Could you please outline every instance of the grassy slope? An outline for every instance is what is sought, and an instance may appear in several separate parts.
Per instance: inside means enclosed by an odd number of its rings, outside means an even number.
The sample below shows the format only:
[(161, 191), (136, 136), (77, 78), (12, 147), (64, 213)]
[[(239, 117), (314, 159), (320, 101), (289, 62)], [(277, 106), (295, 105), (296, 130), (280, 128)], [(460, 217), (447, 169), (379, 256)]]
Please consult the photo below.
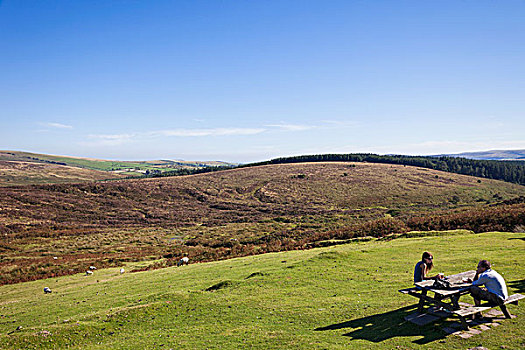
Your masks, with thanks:
[(123, 175), (96, 170), (67, 166), (56, 164), (38, 163), (18, 161), (0, 161), (0, 186), (15, 186), (35, 184), (69, 183), (80, 182), (86, 182), (99, 180), (116, 179), (124, 177)]
[[(37, 184), (52, 184), (69, 183), (122, 178), (128, 176), (140, 176), (145, 170), (170, 170), (186, 168), (197, 168), (208, 166), (228, 165), (227, 163), (214, 161), (206, 162), (164, 160), (150, 161), (117, 161), (70, 157), (14, 151), (0, 151), (0, 186), (13, 186)], [(123, 174), (114, 172), (114, 170), (123, 172)]]
[(0, 160), (20, 161), (42, 163), (49, 162), (55, 162), (64, 163), (69, 166), (103, 171), (107, 171), (123, 169), (139, 169), (143, 170), (150, 169), (157, 169), (171, 166), (176, 168), (191, 167), (213, 166), (218, 165), (227, 165), (227, 163), (214, 161), (206, 162), (184, 161), (163, 160), (143, 161), (124, 161), (106, 160), (87, 158), (73, 157), (32, 153), (16, 151), (0, 151)]
[[(351, 244), (310, 250), (277, 253), (140, 273), (119, 275), (116, 269), (99, 270), (89, 277), (78, 275), (0, 287), (0, 348), (119, 349), (154, 348), (158, 349), (181, 348), (288, 348), (309, 349), (378, 348), (465, 349), (480, 345), (493, 349), (503, 345), (511, 349), (523, 348), (525, 344), (525, 308), (510, 305), (510, 311), (518, 318), (503, 321), (502, 325), (465, 340), (454, 336), (445, 337), (442, 327), (451, 321), (419, 327), (403, 321), (403, 317), (413, 311), (415, 299), (397, 292), (399, 288), (410, 286), (413, 266), (424, 249), (435, 253), (436, 271), (450, 274), (472, 269), (480, 258), (488, 258), (507, 281), (510, 293), (525, 292), (525, 275), (522, 265), (525, 254), (525, 233), (484, 233), (402, 239)], [(42, 291), (43, 286), (50, 286), (55, 292), (45, 296)], [(223, 288), (211, 292), (205, 289), (222, 282)], [(42, 331), (52, 332), (47, 337)]]
[(0, 151), (0, 159), (2, 160), (31, 162), (38, 163), (55, 162), (64, 163), (70, 166), (104, 171), (108, 171), (114, 168), (126, 168), (140, 166), (142, 162), (135, 162), (113, 161), (95, 159), (85, 158), (81, 158), (61, 156), (15, 151)]

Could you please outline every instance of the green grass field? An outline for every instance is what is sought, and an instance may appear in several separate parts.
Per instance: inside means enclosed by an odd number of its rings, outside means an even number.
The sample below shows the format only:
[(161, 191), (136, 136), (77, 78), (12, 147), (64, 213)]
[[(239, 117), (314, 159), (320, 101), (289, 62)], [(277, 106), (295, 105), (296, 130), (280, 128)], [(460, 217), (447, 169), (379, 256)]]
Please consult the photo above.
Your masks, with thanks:
[(13, 151), (0, 150), (0, 186), (14, 186), (40, 184), (54, 184), (71, 183), (117, 179), (128, 177), (141, 177), (148, 171), (154, 173), (184, 169), (194, 169), (231, 164), (218, 161), (194, 161), (172, 160), (130, 161), (122, 161), (82, 158)]
[(125, 161), (84, 158), (34, 153), (15, 151), (0, 151), (0, 160), (15, 160), (30, 161), (39, 163), (44, 162), (54, 162), (63, 163), (69, 166), (104, 171), (108, 171), (129, 169), (146, 170), (161, 169), (166, 167), (171, 168), (197, 167), (221, 165), (228, 165), (229, 163), (214, 161), (192, 161), (162, 160), (140, 161)]
[[(420, 349), (466, 349), (481, 345), (490, 349), (501, 348), (516, 349), (525, 347), (525, 307), (511, 305), (508, 310), (518, 318), (502, 321), (500, 326), (467, 339), (445, 335), (442, 328), (455, 320), (451, 319), (421, 327), (405, 322), (404, 317), (414, 311), (416, 299), (396, 292), (411, 285), (413, 267), (425, 249), (435, 254), (435, 271), (450, 274), (473, 269), (480, 258), (489, 259), (506, 280), (511, 294), (525, 292), (525, 272), (522, 262), (525, 258), (525, 233), (449, 234), (434, 236), (360, 242), (310, 250), (275, 253), (145, 272), (119, 274), (117, 269), (96, 270), (93, 276), (77, 275), (0, 287), (0, 348), (54, 349), (231, 349), (248, 348), (271, 349)], [(54, 292), (45, 296), (43, 286), (49, 286)], [(469, 302), (469, 296), (461, 300)]]

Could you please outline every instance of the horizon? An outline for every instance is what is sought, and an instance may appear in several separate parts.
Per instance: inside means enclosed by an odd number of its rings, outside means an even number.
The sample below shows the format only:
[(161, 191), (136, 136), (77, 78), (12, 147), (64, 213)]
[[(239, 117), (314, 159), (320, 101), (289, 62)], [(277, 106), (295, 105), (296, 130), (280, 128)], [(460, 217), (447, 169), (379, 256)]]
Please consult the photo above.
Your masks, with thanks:
[(445, 1), (439, 3), (403, 2), (331, 2), (290, 0), (252, 3), (200, 1), (194, 2), (38, 2), (0, 1), (0, 61), (0, 99), (1, 109), (0, 149), (98, 159), (135, 160), (174, 159), (247, 163), (297, 155), (361, 153), (415, 155), (430, 155), (525, 149), (524, 97), (525, 89), (525, 27), (523, 2), (493, 3), (485, 0), (474, 4)]
[[(233, 164), (246, 164), (269, 161), (280, 158), (287, 158), (301, 156), (311, 156), (327, 154), (370, 154), (382, 156), (393, 156), (426, 157), (451, 156), (461, 156), (473, 154), (495, 152), (525, 152), (525, 149), (521, 150), (515, 149), (505, 149), (477, 151), (467, 152), (440, 154), (417, 155), (393, 153), (386, 153), (382, 154), (369, 152), (341, 153), (329, 153), (286, 155), (284, 155), (272, 158), (264, 159), (252, 162), (230, 162), (219, 159), (192, 159), (170, 158), (160, 158), (138, 159), (126, 159), (104, 158), (99, 158), (80, 156), (73, 156), (65, 154), (46, 154), (33, 151), (19, 150), (12, 150), (0, 149), (0, 152), (20, 152), (45, 155), (50, 156), (65, 157), (106, 161), (120, 161), (124, 162), (145, 161), (163, 161), (161, 160), (196, 162), (219, 162)], [(521, 159), (502, 159), (503, 161), (510, 160), (514, 160), (521, 161)], [(478, 158), (470, 158), (474, 160)]]

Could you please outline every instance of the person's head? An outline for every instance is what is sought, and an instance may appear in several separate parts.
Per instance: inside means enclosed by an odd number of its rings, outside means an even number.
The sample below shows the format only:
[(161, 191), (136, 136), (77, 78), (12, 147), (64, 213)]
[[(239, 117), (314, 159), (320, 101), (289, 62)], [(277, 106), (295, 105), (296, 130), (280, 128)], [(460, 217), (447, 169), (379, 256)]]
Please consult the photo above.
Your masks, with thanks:
[(429, 271), (433, 268), (433, 255), (429, 252), (424, 252), (422, 255), (422, 261), (426, 264), (428, 272)]
[(491, 265), (489, 261), (487, 260), (480, 260), (477, 267), (478, 272), (483, 272), (491, 268)]

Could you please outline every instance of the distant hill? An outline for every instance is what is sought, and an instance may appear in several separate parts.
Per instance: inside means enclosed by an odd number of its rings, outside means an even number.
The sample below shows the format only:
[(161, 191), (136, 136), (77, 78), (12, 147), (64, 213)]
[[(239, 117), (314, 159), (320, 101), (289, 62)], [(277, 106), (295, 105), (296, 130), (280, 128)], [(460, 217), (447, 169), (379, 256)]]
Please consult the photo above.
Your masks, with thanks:
[(71, 183), (113, 179), (117, 179), (126, 177), (126, 175), (97, 170), (69, 166), (60, 164), (10, 160), (8, 161), (0, 160), (0, 186), (11, 186), (37, 184), (48, 184)]
[(460, 203), (466, 206), (525, 196), (525, 187), (500, 181), (485, 179), (421, 168), (399, 165), (362, 163), (320, 162), (314, 163), (280, 164), (236, 169), (189, 176), (145, 179), (132, 179), (98, 183), (75, 184), (39, 185), (26, 187), (0, 188), (0, 194), (6, 194), (5, 199), (0, 203), (5, 209), (12, 208), (17, 214), (17, 220), (10, 214), (4, 217), (0, 211), (0, 223), (20, 221), (33, 224), (53, 222), (55, 226), (91, 226), (116, 227), (129, 225), (176, 224), (197, 224), (214, 225), (232, 222), (254, 222), (281, 215), (294, 215), (325, 214), (359, 208), (406, 208), (414, 211), (455, 206)]
[(436, 155), (436, 157), (442, 156), (455, 157), (461, 157), (470, 159), (481, 160), (521, 160), (525, 161), (525, 150), (489, 150), (491, 151), (471, 152), (467, 152), (455, 154), (446, 154)]
[(420, 167), (448, 172), (499, 180), (525, 185), (525, 162), (517, 160), (502, 161), (498, 160), (477, 160), (458, 157), (436, 156), (418, 156), (396, 155), (381, 155), (366, 153), (355, 153), (353, 154), (329, 154), (307, 155), (278, 158), (267, 161), (242, 165), (242, 167), (247, 167), (258, 166), (268, 164), (282, 164), (312, 162), (363, 162), (393, 164)]
[(5, 150), (0, 152), (0, 186), (8, 186), (32, 184), (59, 183), (68, 183), (122, 178), (132, 176), (142, 176), (148, 174), (160, 174), (171, 171), (185, 169), (197, 169), (209, 167), (229, 165), (229, 163), (214, 161), (201, 162), (195, 161), (169, 160), (139, 161), (119, 161), (51, 155)]

